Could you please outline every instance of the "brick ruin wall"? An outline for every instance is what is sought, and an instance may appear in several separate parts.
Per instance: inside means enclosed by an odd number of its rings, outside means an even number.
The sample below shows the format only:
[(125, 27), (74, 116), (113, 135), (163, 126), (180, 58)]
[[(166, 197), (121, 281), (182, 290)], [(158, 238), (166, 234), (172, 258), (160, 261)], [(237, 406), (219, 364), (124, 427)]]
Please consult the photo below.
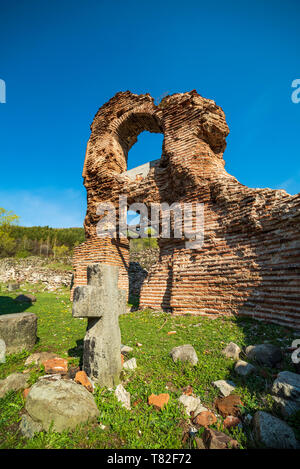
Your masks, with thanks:
[[(127, 239), (97, 238), (96, 227), (99, 217), (96, 213), (98, 202), (111, 201), (118, 211), (118, 198), (120, 194), (127, 195), (129, 205), (134, 202), (152, 203), (195, 202), (204, 203), (204, 242), (201, 249), (185, 249), (185, 239), (159, 239), (160, 253), (159, 261), (150, 270), (141, 290), (140, 307), (162, 308), (175, 314), (213, 315), (242, 315), (300, 329), (300, 194), (292, 196), (283, 190), (251, 189), (241, 184), (225, 171), (223, 155), (226, 145), (226, 137), (229, 132), (223, 111), (211, 100), (203, 98), (194, 90), (187, 93), (180, 93), (164, 98), (157, 107), (149, 94), (135, 95), (128, 91), (118, 93), (98, 110), (91, 127), (91, 134), (87, 147), (83, 173), (84, 182), (87, 192), (87, 211), (85, 222), (86, 242), (76, 248), (74, 260), (74, 285), (86, 284), (86, 266), (92, 262), (103, 262), (120, 266), (119, 287), (128, 290), (128, 278), (129, 252)], [(144, 130), (164, 134), (164, 140), (160, 161), (151, 167), (148, 174), (133, 180), (126, 175), (128, 152), (137, 140), (138, 135)]]

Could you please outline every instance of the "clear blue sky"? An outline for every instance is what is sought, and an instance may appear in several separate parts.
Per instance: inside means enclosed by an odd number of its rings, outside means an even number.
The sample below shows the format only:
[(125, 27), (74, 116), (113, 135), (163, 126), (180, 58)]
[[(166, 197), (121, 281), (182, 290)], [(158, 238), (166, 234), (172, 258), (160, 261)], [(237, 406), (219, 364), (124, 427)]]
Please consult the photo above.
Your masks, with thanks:
[[(300, 192), (300, 105), (291, 101), (292, 81), (300, 77), (300, 2), (296, 0), (207, 1), (177, 0), (152, 1), (64, 0), (3, 0), (1, 4), (0, 55), (0, 79), (6, 80), (7, 102), (0, 105), (0, 150), (1, 160), (0, 205), (21, 215), (20, 225), (47, 225), (55, 227), (81, 226), (86, 211), (86, 196), (81, 176), (86, 144), (90, 133), (89, 127), (98, 108), (117, 92), (128, 90), (138, 94), (148, 92), (158, 100), (164, 95), (196, 89), (202, 96), (212, 99), (224, 109), (230, 130), (225, 157), (227, 170), (242, 183), (252, 187), (285, 188), (291, 195)], [(131, 167), (161, 156), (161, 136), (143, 133), (131, 151), (129, 163)]]

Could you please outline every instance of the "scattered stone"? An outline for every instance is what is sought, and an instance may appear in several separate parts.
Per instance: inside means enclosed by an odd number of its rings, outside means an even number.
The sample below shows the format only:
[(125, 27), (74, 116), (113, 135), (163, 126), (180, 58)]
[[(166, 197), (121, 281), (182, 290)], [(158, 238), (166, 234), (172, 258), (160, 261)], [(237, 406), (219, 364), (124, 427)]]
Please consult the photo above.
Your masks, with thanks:
[(230, 342), (225, 348), (222, 352), (222, 354), (226, 356), (227, 358), (231, 358), (235, 360), (239, 360), (239, 355), (241, 351), (240, 347), (236, 344), (232, 342)]
[(0, 315), (0, 337), (6, 344), (6, 353), (17, 353), (31, 348), (35, 345), (37, 338), (37, 316), (32, 313), (25, 312), (23, 313), (17, 313)]
[(28, 366), (33, 364), (36, 365), (41, 365), (43, 361), (45, 361), (53, 358), (57, 358), (57, 355), (51, 352), (39, 352), (31, 355), (27, 358), (25, 362), (25, 366)]
[(4, 340), (2, 339), (0, 339), (0, 364), (6, 362), (6, 345)]
[(288, 371), (284, 371), (279, 373), (276, 379), (273, 384), (271, 392), (274, 396), (273, 397), (281, 413), (284, 417), (288, 417), (292, 415), (300, 410), (300, 375)]
[(215, 402), (215, 404), (220, 413), (223, 417), (227, 417), (229, 415), (236, 416), (234, 417), (240, 416), (241, 412), (241, 411), (240, 407), (244, 405), (243, 404), (239, 396), (233, 394), (223, 398), (217, 398)]
[(241, 425), (241, 420), (237, 417), (236, 416), (228, 415), (225, 419), (223, 423), (225, 428), (230, 428), (238, 426), (240, 423)]
[(204, 431), (203, 437), (203, 441), (207, 449), (237, 449), (238, 447), (238, 442), (235, 440), (231, 438), (222, 432), (210, 429), (211, 428), (206, 428)]
[(32, 386), (26, 400), (25, 408), (31, 418), (40, 424), (44, 430), (48, 431), (52, 421), (53, 423), (53, 431), (61, 432), (66, 429), (74, 429), (78, 424), (96, 420), (99, 415), (99, 411), (92, 395), (83, 386), (79, 385), (72, 381), (59, 379), (55, 381), (40, 380)]
[(260, 444), (267, 448), (282, 449), (294, 449), (298, 448), (298, 444), (295, 437), (294, 433), (290, 426), (281, 420), (263, 411), (259, 411), (255, 413), (252, 421), (253, 425), (253, 431), (255, 440)]
[(123, 368), (127, 370), (135, 370), (133, 369), (137, 368), (137, 363), (135, 358), (131, 358), (133, 359), (128, 360), (123, 364)]
[(29, 294), (21, 294), (16, 297), (15, 300), (16, 301), (23, 303), (32, 303), (37, 301), (35, 297), (33, 295)]
[(248, 346), (245, 351), (248, 358), (249, 359), (257, 362), (258, 364), (273, 367), (282, 360), (283, 356), (280, 348), (271, 344), (265, 343), (267, 344), (261, 344), (252, 346)]
[(127, 354), (131, 352), (133, 352), (133, 348), (129, 346), (125, 345), (121, 345), (121, 353), (126, 355)]
[(187, 394), (182, 394), (178, 399), (181, 404), (185, 407), (186, 414), (190, 417), (190, 416), (192, 412), (195, 418), (200, 412), (207, 411), (208, 409), (204, 407), (201, 403), (200, 399), (196, 397), (185, 395)]
[(75, 382), (84, 386), (89, 392), (93, 392), (93, 386), (91, 382), (88, 377), (84, 371), (78, 371), (75, 376)]
[(196, 416), (193, 421), (194, 424), (197, 425), (205, 427), (212, 425), (217, 422), (217, 419), (215, 415), (210, 411), (203, 411)]
[(122, 406), (129, 410), (131, 410), (130, 399), (130, 393), (126, 391), (122, 384), (120, 384), (116, 387), (115, 392), (115, 396), (116, 396), (118, 401), (122, 403)]
[(184, 345), (178, 346), (173, 348), (170, 353), (175, 364), (178, 360), (183, 362), (187, 361), (191, 363), (191, 364), (195, 366), (198, 362), (198, 358), (195, 350), (192, 345), (186, 344)]
[(300, 401), (300, 376), (294, 372), (284, 371), (279, 373), (276, 379), (273, 384), (272, 388), (272, 392), (274, 395), (288, 399)]
[(23, 436), (30, 439), (33, 438), (34, 434), (42, 431), (43, 429), (41, 424), (37, 422), (34, 421), (28, 414), (24, 414), (21, 419), (20, 423), (19, 428), (20, 431)]
[(138, 342), (137, 341), (136, 346), (141, 347), (142, 347), (142, 344)]
[(165, 405), (167, 405), (168, 402), (170, 397), (168, 393), (162, 393), (158, 395), (152, 394), (148, 397), (148, 403), (149, 405), (153, 405), (156, 409), (162, 410)]
[(56, 357), (57, 358), (53, 358), (43, 361), (42, 363), (45, 368), (45, 372), (51, 374), (56, 374), (58, 373), (63, 374), (67, 374), (68, 370), (68, 362), (67, 360), (62, 358)]
[(239, 375), (243, 377), (245, 377), (254, 372), (257, 369), (252, 365), (245, 361), (239, 360), (235, 365), (235, 372)]
[(219, 389), (222, 395), (226, 397), (230, 395), (234, 390), (236, 386), (235, 386), (233, 382), (229, 381), (221, 380), (219, 380), (212, 383), (212, 384)]
[(13, 373), (4, 379), (0, 381), (0, 398), (4, 397), (7, 392), (12, 391), (18, 391), (26, 388), (27, 383), (29, 379), (29, 377), (21, 373)]

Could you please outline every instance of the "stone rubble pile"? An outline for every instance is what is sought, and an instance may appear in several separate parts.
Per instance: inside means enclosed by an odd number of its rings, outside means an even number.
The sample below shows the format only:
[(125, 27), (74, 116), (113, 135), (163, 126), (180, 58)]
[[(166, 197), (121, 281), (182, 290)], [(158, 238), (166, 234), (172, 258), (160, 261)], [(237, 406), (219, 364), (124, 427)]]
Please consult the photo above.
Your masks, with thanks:
[[(36, 256), (33, 256), (23, 259), (8, 258), (0, 259), (0, 283), (16, 285), (24, 283), (32, 283), (30, 284), (42, 283), (46, 290), (53, 291), (62, 286), (70, 287), (72, 279), (73, 272), (60, 270), (47, 267), (43, 258)], [(15, 288), (10, 285), (9, 290), (11, 291)]]

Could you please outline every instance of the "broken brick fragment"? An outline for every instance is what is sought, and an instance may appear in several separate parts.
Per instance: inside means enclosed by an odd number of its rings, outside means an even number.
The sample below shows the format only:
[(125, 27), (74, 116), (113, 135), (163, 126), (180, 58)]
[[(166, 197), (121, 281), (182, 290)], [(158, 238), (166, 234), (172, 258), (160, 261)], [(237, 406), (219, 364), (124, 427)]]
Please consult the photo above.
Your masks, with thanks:
[(85, 372), (86, 371), (79, 371), (78, 373), (77, 371), (75, 378), (75, 382), (84, 386), (89, 392), (93, 392), (93, 386), (91, 382)]
[(217, 419), (215, 415), (210, 411), (203, 411), (196, 416), (193, 421), (194, 424), (197, 425), (204, 427), (207, 427), (216, 423), (217, 421)]
[(148, 404), (151, 405), (160, 410), (162, 410), (165, 405), (167, 405), (168, 402), (170, 397), (169, 394), (165, 393), (163, 393), (158, 395), (152, 394), (150, 395), (148, 399)]
[(45, 369), (45, 372), (51, 374), (67, 374), (68, 370), (68, 361), (65, 359), (57, 357), (58, 358), (54, 358), (43, 361), (42, 363)]

